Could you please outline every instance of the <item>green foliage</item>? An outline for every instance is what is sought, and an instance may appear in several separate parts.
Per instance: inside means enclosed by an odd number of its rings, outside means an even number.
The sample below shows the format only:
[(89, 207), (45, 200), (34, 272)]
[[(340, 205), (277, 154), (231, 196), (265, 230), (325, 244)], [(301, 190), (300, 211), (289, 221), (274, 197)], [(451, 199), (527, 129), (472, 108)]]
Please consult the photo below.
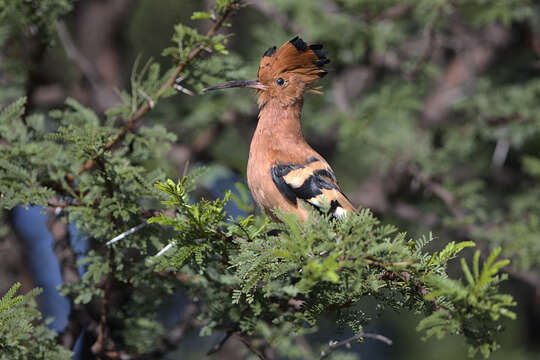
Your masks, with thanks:
[[(299, 28), (304, 38), (324, 45), (331, 56), (333, 72), (323, 84), (325, 97), (306, 96), (303, 125), (315, 149), (327, 149), (329, 133), (336, 145), (330, 161), (346, 193), (358, 192), (359, 184), (377, 182), (382, 194), (368, 198), (383, 216), (398, 217), (414, 234), (436, 229), (421, 226), (421, 218), (409, 218), (396, 209), (404, 204), (436, 216), (441, 225), (436, 231), (448, 238), (463, 234), (464, 227), (469, 238), (482, 242), (491, 250), (501, 246), (503, 256), (511, 259), (513, 269), (535, 273), (539, 272), (540, 256), (538, 249), (538, 188), (539, 160), (538, 79), (537, 56), (530, 46), (517, 46), (514, 40), (528, 35), (510, 31), (516, 24), (538, 31), (540, 9), (538, 3), (526, 0), (487, 2), (483, 0), (463, 1), (339, 1), (331, 11), (324, 1), (302, 0), (298, 1), (270, 0), (270, 4), (292, 24), (288, 29), (279, 18), (253, 25), (253, 42), (262, 45), (249, 54), (254, 58), (264, 50), (263, 45), (280, 44)], [(409, 165), (416, 166), (425, 177), (437, 183), (452, 197), (450, 203), (406, 170)], [(466, 60), (483, 43), (487, 52), (495, 55), (477, 69)], [(456, 70), (473, 71), (459, 82)], [(459, 31), (452, 20), (457, 16), (460, 20)]]
[[(23, 300), (23, 297), (19, 295), (19, 296), (14, 297), (14, 295), (20, 287), (22, 285), (19, 283), (15, 283), (8, 291), (0, 300), (0, 313), (8, 310), (15, 305)], [(0, 323), (1, 326), (4, 323)]]
[[(426, 332), (426, 337), (435, 336), (439, 339), (448, 334), (457, 334), (461, 332), (469, 334), (470, 354), (474, 355), (478, 350), (486, 359), (499, 345), (491, 339), (495, 331), (500, 331), (502, 327), (498, 322), (501, 316), (513, 319), (517, 316), (507, 308), (517, 305), (511, 296), (506, 294), (499, 294), (497, 285), (508, 277), (505, 275), (497, 276), (500, 269), (509, 264), (508, 260), (495, 261), (502, 249), (498, 248), (491, 253), (480, 270), (480, 253), (477, 249), (474, 255), (472, 273), (465, 260), (461, 258), (461, 265), (466, 281), (466, 286), (460, 281), (442, 277), (438, 278), (431, 275), (425, 279), (433, 288), (432, 292), (426, 295), (425, 299), (432, 300), (441, 298), (445, 300), (440, 310), (424, 319), (418, 325), (418, 330)], [(446, 308), (446, 302), (459, 304), (458, 311), (453, 314)]]
[(38, 56), (39, 51), (47, 44), (53, 43), (57, 20), (72, 9), (73, 0), (42, 0), (36, 1), (0, 0), (0, 48), (2, 52), (0, 56), (0, 85), (2, 89), (0, 93), (0, 105), (24, 95), (24, 88), (28, 78), (28, 72), (34, 70), (31, 61)]
[[(501, 281), (496, 274), (508, 261), (495, 261), (499, 251), (488, 257), (480, 273), (478, 266), (480, 253), (476, 252), (472, 278), (465, 264), (464, 271), (469, 284), (465, 287), (457, 280), (449, 280), (446, 273), (447, 262), (467, 247), (473, 246), (473, 242), (449, 243), (441, 252), (425, 253), (422, 248), (429, 240), (413, 241), (390, 225), (381, 225), (367, 208), (342, 220), (333, 220), (313, 210), (309, 222), (302, 224), (294, 214), (276, 213), (281, 223), (269, 223), (251, 216), (225, 222), (224, 206), (228, 199), (189, 204), (184, 179), (176, 184), (171, 180), (155, 185), (169, 197), (163, 202), (174, 210), (174, 216), (163, 214), (148, 220), (172, 227), (174, 247), (160, 257), (158, 268), (179, 271), (189, 277), (186, 287), (209, 309), (202, 315), (208, 322), (201, 333), (208, 334), (217, 329), (235, 330), (270, 343), (286, 344), (285, 337), (303, 334), (308, 329), (316, 326), (325, 314), (334, 313), (337, 323), (345, 324), (358, 334), (369, 321), (361, 304), (368, 296), (377, 299), (379, 311), (387, 307), (396, 310), (404, 308), (427, 316), (417, 327), (428, 335), (462, 334), (471, 346), (472, 353), (478, 350), (487, 355), (496, 348), (494, 335), (501, 330), (499, 316), (515, 317), (506, 307), (515, 305), (511, 296), (497, 293), (497, 284)], [(283, 346), (276, 350), (283, 356), (292, 356)]]
[[(140, 127), (136, 132), (123, 130), (117, 126), (119, 120), (129, 121), (146, 102), (153, 108), (162, 98), (176, 94), (175, 89), (162, 87), (171, 77), (178, 63), (173, 64), (165, 71), (151, 59), (142, 65), (138, 59), (134, 65), (129, 91), (120, 91), (121, 102), (102, 116), (74, 99), (68, 98), (63, 109), (49, 111), (48, 117), (41, 115), (26, 115), (26, 99), (22, 98), (3, 108), (0, 117), (0, 135), (6, 146), (0, 146), (0, 207), (10, 209), (19, 204), (47, 206), (51, 202), (64, 204), (62, 215), (66, 220), (76, 222), (82, 232), (91, 239), (94, 247), (81, 262), (89, 269), (80, 281), (62, 286), (62, 293), (70, 296), (75, 303), (85, 305), (102, 298), (106, 291), (102, 285), (111, 277), (124, 288), (130, 299), (109, 314), (110, 321), (122, 324), (111, 335), (133, 353), (143, 353), (159, 347), (161, 338), (166, 335), (156, 318), (156, 313), (167, 297), (179, 289), (178, 281), (173, 278), (165, 278), (148, 265), (152, 256), (167, 243), (168, 231), (149, 226), (128, 237), (112, 249), (103, 245), (112, 237), (147, 220), (150, 214), (160, 207), (153, 184), (164, 178), (167, 170), (166, 155), (176, 137), (159, 124)], [(179, 24), (175, 38), (178, 48), (186, 50), (176, 61), (188, 61), (184, 55), (196, 47), (209, 46), (219, 53), (225, 53), (224, 36), (218, 35), (208, 38), (198, 34), (196, 30)], [(222, 219), (217, 217), (222, 201), (192, 206), (183, 202), (193, 216), (194, 221), (219, 223)], [(199, 264), (209, 255), (203, 245), (189, 253), (197, 257)], [(185, 74), (199, 74), (205, 67), (185, 67)], [(190, 83), (202, 88), (201, 80), (196, 76), (190, 76)], [(81, 172), (81, 167), (89, 161), (94, 162), (92, 168)], [(220, 73), (223, 67), (214, 67), (214, 74)], [(211, 234), (203, 231), (198, 237), (206, 237)], [(132, 258), (137, 253), (137, 261)]]
[(48, 329), (42, 324), (35, 325), (35, 322), (41, 320), (41, 314), (36, 308), (34, 297), (40, 293), (40, 290), (36, 289), (25, 295), (14, 296), (21, 284), (16, 282), (0, 300), (0, 359), (4, 360), (21, 359), (33, 359), (58, 360), (71, 358), (71, 352), (56, 343), (55, 338), (56, 335), (54, 331)]
[(58, 149), (54, 144), (48, 144), (44, 147), (33, 141), (42, 129), (43, 118), (34, 115), (33, 121), (25, 125), (21, 120), (24, 110), (26, 99), (21, 98), (3, 110), (0, 114), (0, 129), (3, 137), (14, 146), (1, 146), (0, 151), (0, 183), (2, 195), (0, 199), (0, 207), (5, 208), (11, 208), (19, 204), (35, 204), (46, 205), (48, 199), (54, 195), (53, 191), (44, 186), (40, 185), (39, 181), (41, 177), (35, 166), (40, 163), (47, 163)]
[(178, 212), (174, 218), (164, 214), (150, 218), (148, 223), (158, 223), (162, 225), (171, 225), (177, 234), (173, 241), (177, 248), (170, 252), (170, 257), (162, 257), (171, 261), (161, 262), (157, 269), (179, 270), (188, 258), (193, 258), (198, 272), (203, 272), (207, 263), (216, 255), (215, 250), (208, 242), (219, 236), (225, 236), (218, 230), (224, 218), (223, 208), (230, 197), (229, 192), (224, 199), (211, 202), (204, 200), (196, 204), (190, 204), (184, 186), (188, 177), (184, 177), (180, 183), (176, 184), (171, 180), (156, 184), (156, 188), (170, 195), (170, 200), (161, 201), (162, 203), (176, 208)]
[[(205, 36), (201, 34), (195, 29), (182, 24), (179, 24), (174, 27), (174, 32), (172, 40), (176, 45), (175, 47), (170, 47), (163, 50), (162, 55), (167, 56), (171, 56), (181, 63), (185, 62), (188, 58), (191, 52), (197, 47), (207, 47), (214, 50), (220, 54), (229, 54), (225, 47), (226, 41), (226, 37), (222, 35), (217, 35), (210, 37)], [(196, 20), (201, 20), (212, 19), (212, 14), (205, 12), (195, 12), (191, 19)]]
[(55, 30), (55, 22), (58, 18), (72, 9), (72, 0), (51, 0), (29, 1), (7, 0), (0, 0), (0, 24), (8, 27), (8, 31), (14, 34), (18, 31), (31, 33), (44, 32), (46, 37), (51, 35)]

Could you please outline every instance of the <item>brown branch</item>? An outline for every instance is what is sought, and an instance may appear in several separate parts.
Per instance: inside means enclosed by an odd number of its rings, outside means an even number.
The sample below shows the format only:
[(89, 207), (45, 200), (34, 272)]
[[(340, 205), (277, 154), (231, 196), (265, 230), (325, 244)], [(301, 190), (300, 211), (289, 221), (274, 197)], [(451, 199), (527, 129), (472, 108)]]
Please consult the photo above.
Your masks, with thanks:
[[(55, 200), (49, 200), (47, 204), (47, 207), (56, 208), (63, 208), (71, 206), (85, 206), (87, 205), (80, 202), (69, 199), (63, 202), (59, 202)], [(96, 201), (93, 205), (93, 206), (97, 206), (100, 202), (96, 200)]]
[(427, 188), (441, 199), (450, 210), (455, 218), (461, 221), (465, 220), (465, 216), (461, 209), (457, 206), (457, 202), (451, 192), (444, 188), (443, 186), (429, 178), (424, 174), (416, 167), (411, 164), (408, 168), (409, 173)]
[[(103, 150), (109, 150), (122, 141), (125, 137), (134, 127), (137, 123), (151, 108), (149, 101), (145, 101), (139, 108), (131, 118), (123, 127), (120, 132), (111, 140), (103, 146)], [(192, 49), (186, 60), (178, 65), (172, 75), (168, 79), (159, 89), (155, 95), (156, 100), (168, 89), (174, 86), (176, 80), (192, 60), (196, 57), (204, 50), (204, 46), (201, 44)], [(222, 26), (224, 22), (231, 13), (236, 10), (241, 0), (237, 0), (227, 7), (216, 21), (212, 28), (206, 33), (205, 37), (212, 37)], [(92, 158), (80, 167), (77, 173), (79, 175), (92, 168), (95, 164), (97, 158)]]
[(501, 26), (496, 25), (489, 26), (482, 30), (479, 35), (463, 37), (457, 37), (456, 40), (461, 46), (457, 49), (457, 54), (446, 68), (445, 72), (429, 95), (425, 100), (422, 112), (422, 125), (425, 127), (436, 125), (444, 121), (452, 105), (461, 94), (464, 85), (473, 81), (477, 75), (483, 71), (493, 60), (497, 55), (497, 51), (509, 43), (511, 39), (511, 32), (509, 28)]
[(246, 337), (242, 335), (238, 334), (236, 334), (236, 337), (254, 354), (260, 359), (263, 360), (267, 360), (267, 359), (263, 353), (253, 345), (252, 345)]
[(159, 348), (143, 354), (137, 358), (141, 360), (144, 359), (156, 359), (164, 357), (164, 356), (177, 348), (179, 342), (191, 328), (198, 326), (196, 318), (199, 311), (197, 307), (194, 303), (189, 303), (184, 309), (181, 321), (175, 326), (167, 332), (167, 335)]
[(349, 346), (354, 341), (364, 338), (369, 338), (377, 340), (385, 343), (388, 345), (392, 345), (393, 341), (385, 336), (379, 334), (369, 333), (361, 333), (354, 336), (344, 340), (340, 342), (335, 343), (329, 346), (326, 350), (322, 351), (320, 359), (324, 359), (328, 357), (330, 353), (339, 348), (345, 346)]
[(104, 294), (101, 309), (101, 316), (97, 332), (98, 334), (97, 338), (91, 349), (98, 359), (104, 358), (107, 349), (106, 349), (108, 334), (107, 321), (108, 323), (108, 310), (112, 288), (113, 288), (114, 274), (114, 247), (108, 247), (108, 273), (105, 281)]
[(103, 81), (91, 63), (78, 49), (75, 45), (64, 21), (60, 20), (56, 24), (57, 33), (61, 43), (64, 48), (69, 59), (71, 59), (80, 70), (95, 91), (99, 90), (101, 88)]
[(73, 203), (59, 203), (52, 201), (48, 201), (47, 206), (53, 208), (64, 208), (68, 206), (80, 206), (80, 204)]
[[(108, 247), (108, 271), (104, 286), (104, 292), (101, 310), (100, 322), (98, 328), (98, 335), (96, 340), (91, 349), (98, 359), (105, 358), (107, 355), (109, 341), (108, 337), (109, 333), (107, 325), (108, 319), (108, 310), (115, 277), (115, 256), (114, 247)], [(97, 158), (96, 161), (99, 168), (105, 181), (105, 184), (109, 198), (114, 198), (114, 184), (108, 174), (105, 165), (103, 158)], [(119, 230), (121, 226), (121, 223), (119, 219), (113, 215), (111, 215), (111, 220)]]
[(210, 348), (206, 354), (206, 356), (209, 356), (219, 351), (227, 341), (234, 333), (234, 330), (229, 330), (225, 335), (222, 340), (215, 344)]

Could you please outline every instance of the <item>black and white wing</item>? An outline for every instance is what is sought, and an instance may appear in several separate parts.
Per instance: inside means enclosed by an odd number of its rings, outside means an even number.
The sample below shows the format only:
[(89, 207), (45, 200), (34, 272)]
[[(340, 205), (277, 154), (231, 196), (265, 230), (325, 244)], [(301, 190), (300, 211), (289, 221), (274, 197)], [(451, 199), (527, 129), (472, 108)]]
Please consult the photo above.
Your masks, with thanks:
[(271, 168), (271, 175), (274, 183), (280, 192), (287, 200), (296, 205), (299, 199), (304, 200), (318, 209), (321, 207), (325, 197), (330, 203), (330, 212), (336, 217), (340, 217), (349, 212), (355, 212), (355, 209), (347, 198), (342, 192), (338, 185), (334, 174), (330, 167), (323, 161), (315, 157), (311, 157), (303, 164), (286, 164), (278, 163)]

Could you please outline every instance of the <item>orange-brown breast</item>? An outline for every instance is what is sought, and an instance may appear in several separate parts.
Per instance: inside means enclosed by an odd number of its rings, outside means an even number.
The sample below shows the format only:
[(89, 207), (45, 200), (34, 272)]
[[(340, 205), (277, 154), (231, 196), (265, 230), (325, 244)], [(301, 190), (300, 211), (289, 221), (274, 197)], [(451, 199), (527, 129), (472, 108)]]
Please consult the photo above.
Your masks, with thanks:
[[(283, 107), (277, 102), (269, 102), (260, 112), (258, 125), (251, 142), (247, 171), (248, 185), (255, 200), (259, 206), (272, 216), (272, 209), (278, 208), (286, 212), (296, 212), (303, 222), (308, 216), (308, 211), (303, 208), (301, 201), (294, 203), (287, 199), (277, 187), (272, 178), (271, 168), (279, 164), (306, 164), (309, 159), (317, 158), (317, 162), (309, 164), (294, 174), (288, 175), (287, 180), (292, 184), (303, 181), (294, 177), (303, 177), (303, 172), (309, 172), (317, 169), (327, 169), (332, 172), (330, 167), (322, 157), (306, 143), (302, 134), (300, 120), (301, 103), (294, 106)], [(348, 209), (354, 209), (342, 194), (338, 194), (342, 199), (340, 203)]]
[(289, 201), (281, 194), (272, 180), (271, 168), (278, 163), (299, 162), (304, 162), (306, 158), (317, 153), (305, 142), (302, 135), (299, 118), (301, 106), (284, 108), (276, 103), (270, 102), (264, 106), (259, 115), (259, 121), (251, 142), (247, 170), (248, 185), (257, 204), (271, 216), (270, 209), (279, 208), (286, 212), (297, 212), (304, 221), (308, 212)]

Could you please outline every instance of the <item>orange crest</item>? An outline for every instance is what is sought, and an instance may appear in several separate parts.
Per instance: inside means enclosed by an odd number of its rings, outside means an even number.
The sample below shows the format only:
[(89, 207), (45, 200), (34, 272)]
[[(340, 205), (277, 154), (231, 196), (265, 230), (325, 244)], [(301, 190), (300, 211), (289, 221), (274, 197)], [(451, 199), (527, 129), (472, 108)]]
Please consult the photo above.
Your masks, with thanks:
[(301, 104), (305, 92), (322, 93), (312, 85), (316, 80), (326, 75), (327, 71), (322, 67), (330, 61), (326, 57), (327, 51), (322, 49), (322, 45), (316, 44), (308, 45), (297, 36), (276, 50), (275, 46), (268, 49), (264, 54), (260, 64), (257, 79), (243, 80), (235, 80), (207, 87), (204, 91), (209, 91), (229, 88), (244, 87), (256, 89), (260, 108), (271, 101), (284, 107), (296, 104)]
[(322, 45), (316, 44), (308, 45), (301, 39), (298, 36), (282, 45), (277, 51), (275, 46), (268, 49), (264, 54), (259, 66), (258, 77), (259, 82), (268, 86), (283, 80), (277, 80), (292, 75), (298, 80), (302, 82), (306, 85), (309, 85), (318, 79), (326, 75), (327, 71), (322, 67), (330, 62), (326, 57), (327, 51), (322, 49)]

